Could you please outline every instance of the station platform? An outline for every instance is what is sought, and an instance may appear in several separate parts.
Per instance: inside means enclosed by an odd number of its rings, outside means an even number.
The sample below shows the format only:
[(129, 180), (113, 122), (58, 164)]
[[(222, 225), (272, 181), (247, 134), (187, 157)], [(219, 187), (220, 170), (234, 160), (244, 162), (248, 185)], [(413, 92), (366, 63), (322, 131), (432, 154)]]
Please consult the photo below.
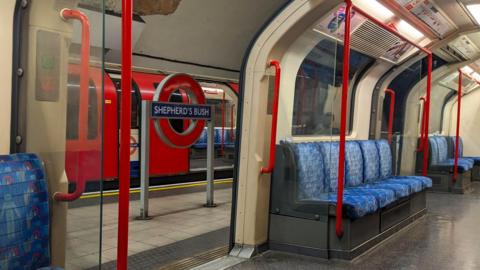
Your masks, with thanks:
[(352, 261), (326, 260), (280, 252), (268, 251), (249, 260), (226, 256), (194, 269), (198, 270), (221, 269), (238, 270), (277, 269), (310, 269), (321, 270), (334, 269), (338, 270), (347, 269), (367, 269), (372, 270), (395, 269), (426, 269), (444, 270), (457, 269), (480, 269), (480, 257), (478, 253), (478, 243), (480, 243), (480, 234), (476, 233), (480, 219), (479, 211), (480, 203), (480, 183), (474, 182), (475, 192), (465, 195), (442, 193), (428, 193), (427, 197), (428, 209), (427, 215), (415, 223), (380, 244), (365, 254)]
[[(229, 232), (231, 205), (231, 179), (215, 180), (215, 208), (203, 208), (206, 199), (205, 182), (199, 182), (177, 185), (154, 187), (150, 188), (149, 212), (152, 219), (144, 221), (135, 219), (139, 214), (139, 193), (133, 190), (131, 192), (129, 235), (129, 269), (162, 269), (172, 264), (178, 264), (184, 260), (183, 264), (192, 263), (192, 259), (198, 254), (196, 265), (209, 261), (201, 256), (206, 251), (213, 251), (208, 255), (219, 257), (226, 255), (229, 236)], [(67, 264), (66, 269), (97, 269), (100, 256), (99, 251), (100, 217), (99, 213), (98, 196), (86, 195), (79, 201), (69, 206), (67, 225)], [(110, 192), (104, 195), (104, 200), (102, 220), (102, 250), (101, 255), (102, 269), (116, 269), (118, 205), (115, 194)]]

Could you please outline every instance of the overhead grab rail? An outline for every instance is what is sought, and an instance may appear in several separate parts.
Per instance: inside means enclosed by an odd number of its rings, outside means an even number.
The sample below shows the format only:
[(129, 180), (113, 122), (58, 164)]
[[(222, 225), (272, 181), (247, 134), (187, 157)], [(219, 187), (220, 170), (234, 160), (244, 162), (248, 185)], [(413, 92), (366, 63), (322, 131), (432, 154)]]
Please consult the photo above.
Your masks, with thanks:
[(390, 144), (392, 143), (393, 129), (393, 125), (395, 106), (395, 93), (394, 91), (390, 89), (386, 89), (385, 92), (385, 93), (389, 94), (390, 98), (390, 108), (389, 112), (388, 129), (388, 140)]
[[(61, 18), (65, 20), (74, 19), (80, 21), (82, 28), (81, 62), (80, 79), (80, 93), (79, 97), (80, 111), (78, 120), (79, 126), (79, 139), (83, 141), (87, 141), (87, 122), (89, 91), (89, 73), (90, 51), (90, 25), (88, 17), (83, 13), (81, 11), (69, 9), (63, 9), (60, 13)], [(84, 176), (77, 179), (75, 191), (72, 193), (55, 192), (53, 196), (54, 200), (70, 202), (79, 198), (85, 191), (86, 180)]]
[(272, 110), (272, 122), (271, 126), (270, 147), (270, 153), (268, 165), (267, 167), (261, 167), (261, 174), (271, 173), (273, 170), (275, 162), (275, 153), (277, 125), (278, 116), (278, 112), (279, 94), (280, 88), (281, 66), (278, 60), (271, 60), (269, 63), (269, 67), (275, 67), (274, 95)]
[(425, 134), (425, 126), (424, 122), (425, 118), (425, 104), (426, 100), (425, 97), (420, 97), (419, 99), (422, 103), (423, 104), (423, 108), (420, 123), (421, 123), (420, 132), (420, 142), (418, 148), (415, 150), (418, 152), (422, 152), (423, 150), (423, 141)]
[[(431, 51), (412, 41), (399, 33), (393, 28), (375, 18), (361, 9), (352, 4), (352, 0), (346, 0), (345, 17), (344, 44), (343, 52), (344, 54), (342, 81), (341, 113), (340, 126), (339, 164), (338, 165), (338, 187), (337, 194), (336, 217), (336, 235), (340, 238), (343, 234), (342, 218), (343, 212), (343, 191), (345, 159), (346, 126), (347, 110), (347, 104), (349, 76), (350, 50), (351, 20), (351, 14), (353, 10), (374, 23), (427, 54), (428, 60), (428, 71), (425, 107), (426, 112), (425, 115), (425, 129), (428, 129), (429, 123), (429, 116), (432, 66), (433, 58)], [(428, 158), (428, 135), (423, 138), (424, 161), (423, 159), (423, 175), (426, 175)]]
[(460, 123), (461, 113), (462, 89), (462, 84), (463, 76), (464, 76), (480, 85), (480, 82), (475, 79), (467, 74), (463, 73), (462, 69), (458, 69), (458, 81), (457, 102), (458, 102), (457, 107), (456, 131), (455, 142), (454, 164), (454, 171), (453, 182), (456, 182), (458, 177), (458, 165), (459, 153), (460, 133)]

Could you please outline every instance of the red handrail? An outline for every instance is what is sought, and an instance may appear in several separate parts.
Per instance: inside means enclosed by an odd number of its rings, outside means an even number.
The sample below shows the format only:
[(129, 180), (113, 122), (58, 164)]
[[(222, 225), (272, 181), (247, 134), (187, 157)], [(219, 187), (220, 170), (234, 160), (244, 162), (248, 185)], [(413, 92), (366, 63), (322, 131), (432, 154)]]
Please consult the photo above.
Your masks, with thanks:
[(234, 110), (235, 104), (232, 104), (231, 107), (231, 125), (230, 136), (231, 142), (233, 142), (235, 138), (234, 129)]
[(221, 132), (221, 151), (222, 157), (224, 154), (224, 147), (225, 135), (224, 137), (225, 129), (225, 91), (223, 91), (223, 94), (221, 106), (222, 125)]
[[(77, 10), (67, 9), (63, 9), (60, 14), (60, 15), (64, 20), (75, 19), (81, 22), (82, 28), (81, 62), (80, 79), (80, 86), (79, 105), (80, 109), (78, 123), (79, 121), (79, 139), (85, 142), (88, 138), (87, 133), (88, 110), (89, 88), (89, 76), (90, 42), (90, 25), (88, 17), (83, 13)], [(55, 192), (53, 196), (54, 200), (59, 201), (73, 201), (79, 198), (85, 190), (85, 185), (86, 179), (82, 176), (77, 179), (75, 191), (72, 193)]]
[(424, 126), (425, 112), (425, 101), (426, 101), (425, 97), (420, 97), (419, 100), (422, 101), (423, 107), (421, 119), (420, 134), (420, 141), (417, 149), (415, 150), (418, 152), (419, 152), (423, 151), (424, 141), (423, 141), (425, 134), (424, 136), (425, 130)]
[[(347, 103), (348, 93), (349, 74), (350, 52), (351, 18), (352, 9), (363, 16), (391, 33), (404, 40), (428, 55), (428, 75), (427, 84), (426, 107), (426, 119), (425, 121), (426, 129), (428, 129), (429, 119), (429, 109), (431, 85), (432, 57), (431, 51), (412, 41), (399, 33), (393, 28), (375, 18), (359, 8), (353, 5), (352, 0), (346, 0), (345, 17), (344, 44), (343, 75), (341, 110), (340, 135), (339, 155), (338, 174), (337, 206), (336, 209), (336, 235), (340, 238), (343, 234), (342, 220), (343, 206), (343, 191), (345, 152)], [(426, 167), (428, 160), (428, 143), (427, 138), (423, 138), (423, 142), (425, 154), (424, 155), (423, 174), (426, 175)]]
[(349, 83), (350, 48), (350, 41), (351, 19), (351, 15), (353, 4), (351, 0), (346, 0), (345, 19), (345, 23), (343, 56), (344, 58), (343, 62), (342, 85), (341, 107), (340, 138), (339, 153), (338, 176), (337, 202), (336, 213), (336, 235), (339, 237), (343, 236), (343, 227), (342, 223), (343, 213), (343, 193), (345, 158), (346, 127), (347, 109), (347, 103)]
[(133, 0), (122, 0), (122, 40), (121, 77), (122, 75), (121, 86), (122, 90), (121, 95), (121, 120), (120, 147), (120, 167), (118, 217), (118, 233), (117, 256), (117, 270), (126, 270), (128, 266), (128, 242), (129, 210), (130, 172), (130, 155), (131, 117), (131, 98), (132, 76), (132, 30), (133, 8)]
[(386, 89), (385, 92), (386, 93), (390, 95), (390, 109), (389, 113), (388, 130), (388, 140), (390, 144), (392, 143), (393, 125), (394, 116), (395, 104), (395, 93), (394, 91), (390, 89)]
[(270, 153), (268, 165), (267, 167), (261, 167), (261, 173), (263, 174), (272, 172), (274, 167), (275, 161), (275, 155), (276, 137), (277, 127), (278, 113), (279, 93), (280, 89), (281, 67), (279, 61), (275, 60), (271, 60), (269, 63), (269, 67), (273, 66), (275, 69), (274, 95), (272, 109), (272, 122), (271, 126), (270, 147)]
[(457, 98), (458, 102), (457, 107), (457, 118), (456, 127), (455, 148), (454, 167), (454, 171), (453, 182), (456, 182), (458, 175), (458, 168), (459, 148), (459, 143), (460, 123), (461, 104), (462, 94), (462, 77), (463, 73), (459, 68), (458, 70), (459, 73), (458, 78), (458, 85)]
[(423, 149), (423, 162), (422, 175), (425, 176), (427, 175), (428, 163), (429, 146), (428, 142), (429, 126), (430, 104), (431, 100), (431, 88), (432, 74), (433, 60), (433, 56), (431, 52), (427, 57), (427, 85), (426, 98), (424, 110), (425, 114), (424, 115), (424, 126)]

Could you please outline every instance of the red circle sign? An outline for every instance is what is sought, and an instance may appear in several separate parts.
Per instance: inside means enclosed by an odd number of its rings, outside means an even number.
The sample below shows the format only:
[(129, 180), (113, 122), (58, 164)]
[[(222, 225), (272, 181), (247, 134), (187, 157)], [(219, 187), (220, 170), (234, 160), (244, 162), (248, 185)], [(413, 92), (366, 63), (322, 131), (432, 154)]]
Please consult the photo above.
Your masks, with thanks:
[[(192, 104), (206, 104), (206, 99), (203, 90), (196, 80), (195, 80), (190, 76), (186, 74), (172, 74), (165, 78), (158, 86), (153, 99), (154, 101), (163, 102), (170, 102), (171, 97), (174, 92), (181, 89), (190, 95), (190, 100)], [(189, 126), (185, 131), (180, 133), (175, 130), (168, 119), (154, 119), (154, 125), (156, 132), (167, 145), (177, 148), (188, 148), (196, 142), (200, 138), (205, 126), (205, 120), (191, 120)]]

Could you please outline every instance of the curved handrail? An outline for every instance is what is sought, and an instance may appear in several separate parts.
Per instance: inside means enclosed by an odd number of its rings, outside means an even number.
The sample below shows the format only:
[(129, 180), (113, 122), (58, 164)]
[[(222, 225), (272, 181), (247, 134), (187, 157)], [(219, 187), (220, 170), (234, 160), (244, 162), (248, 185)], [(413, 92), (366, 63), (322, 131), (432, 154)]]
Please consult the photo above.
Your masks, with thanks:
[(425, 104), (426, 100), (425, 97), (421, 97), (418, 99), (422, 102), (423, 106), (421, 123), (420, 132), (420, 141), (417, 149), (415, 150), (418, 152), (424, 151), (423, 150), (424, 142), (425, 130), (425, 126), (424, 122), (425, 116)]
[(388, 140), (390, 144), (392, 143), (393, 127), (394, 114), (395, 106), (395, 93), (394, 91), (390, 89), (386, 89), (385, 92), (386, 93), (390, 95), (390, 109), (389, 113), (388, 130)]
[(281, 66), (279, 61), (275, 60), (271, 60), (269, 63), (269, 67), (274, 67), (275, 69), (274, 95), (272, 110), (272, 123), (271, 127), (270, 146), (270, 155), (268, 165), (267, 167), (261, 167), (261, 173), (263, 174), (272, 172), (274, 167), (275, 161), (275, 154), (276, 134), (277, 128), (278, 112), (279, 94), (280, 88)]
[[(88, 17), (81, 11), (69, 9), (62, 9), (60, 15), (64, 20), (75, 19), (81, 22), (82, 28), (81, 64), (80, 77), (80, 91), (79, 100), (80, 108), (86, 108), (88, 107), (89, 83), (89, 74), (90, 40), (90, 25)], [(76, 200), (82, 195), (85, 190), (86, 180), (83, 176), (77, 179), (75, 192), (71, 193), (55, 192), (53, 196), (54, 200), (59, 201), (64, 201), (68, 202)], [(80, 140), (87, 140), (87, 123), (88, 119), (86, 116), (88, 109), (87, 109), (85, 113), (79, 112), (79, 129), (80, 133), (79, 136)]]

